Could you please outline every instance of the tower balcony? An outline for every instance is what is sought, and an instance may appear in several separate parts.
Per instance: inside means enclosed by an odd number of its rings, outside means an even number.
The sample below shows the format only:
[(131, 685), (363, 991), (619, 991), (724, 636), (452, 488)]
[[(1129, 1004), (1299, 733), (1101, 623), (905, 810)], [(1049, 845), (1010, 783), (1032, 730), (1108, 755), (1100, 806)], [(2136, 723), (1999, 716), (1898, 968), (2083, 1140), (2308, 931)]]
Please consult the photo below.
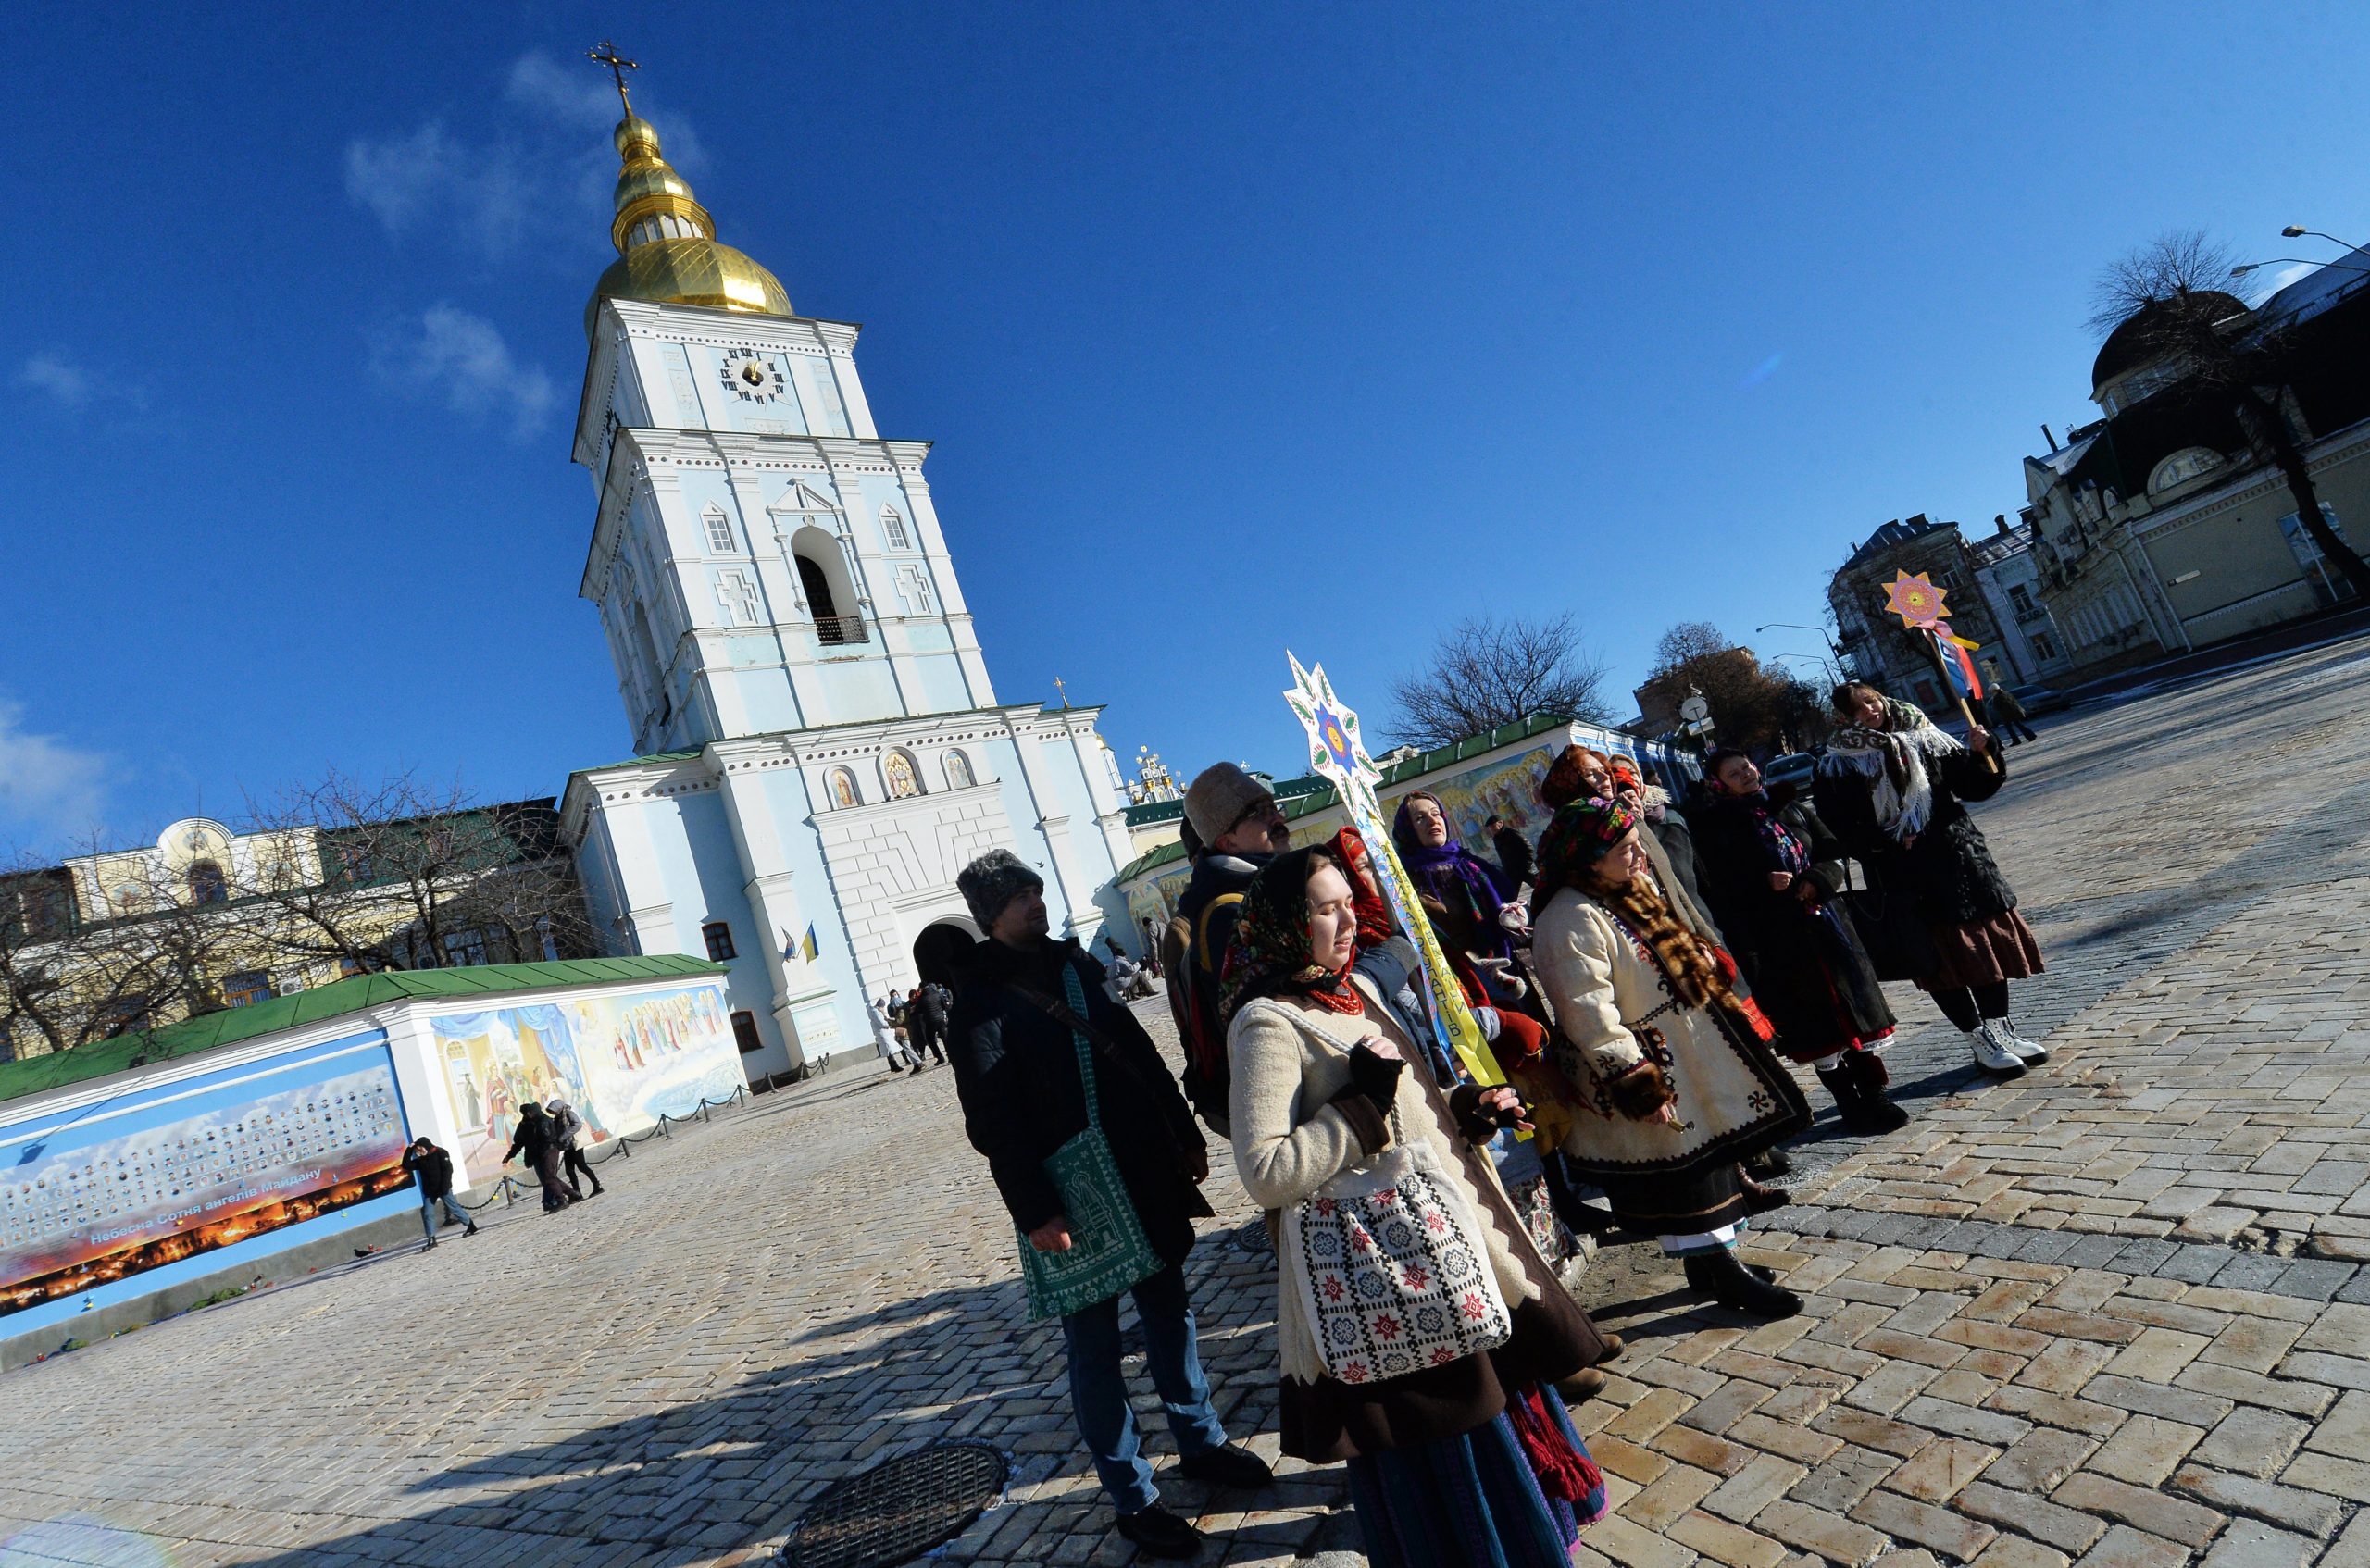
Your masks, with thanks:
[(840, 645), (870, 642), (869, 634), (864, 617), (859, 615), (836, 616), (830, 615), (817, 615), (814, 621), (818, 642), (824, 645)]

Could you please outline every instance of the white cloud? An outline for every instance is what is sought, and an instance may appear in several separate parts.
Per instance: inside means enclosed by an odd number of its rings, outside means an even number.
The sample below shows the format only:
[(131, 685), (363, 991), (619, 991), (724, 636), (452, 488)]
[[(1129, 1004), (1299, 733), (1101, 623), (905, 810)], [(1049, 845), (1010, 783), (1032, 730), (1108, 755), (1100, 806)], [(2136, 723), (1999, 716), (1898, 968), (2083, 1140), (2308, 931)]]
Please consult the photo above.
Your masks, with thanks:
[(541, 112), (554, 119), (587, 130), (607, 132), (620, 115), (614, 89), (608, 79), (586, 63), (559, 61), (545, 51), (534, 50), (521, 56), (512, 67), (505, 93), (510, 102)]
[(56, 737), (29, 733), (21, 728), (21, 706), (0, 698), (0, 828), (26, 837), (64, 837), (86, 833), (96, 828), (111, 765), (102, 754), (75, 747)]
[(348, 198), (372, 211), (390, 233), (399, 235), (416, 228), (436, 229), (493, 256), (516, 250), (539, 205), (536, 181), (515, 151), (496, 144), (476, 149), (455, 142), (439, 120), (429, 120), (409, 133), (379, 139), (356, 138), (345, 149), (345, 180)]
[(438, 400), (453, 411), (480, 419), (507, 415), (512, 439), (524, 441), (543, 429), (558, 402), (557, 387), (542, 367), (518, 361), (493, 323), (448, 304), (437, 304), (418, 317), (405, 317), (379, 333), (371, 350), (373, 369), (407, 396)]
[(82, 368), (59, 355), (45, 353), (33, 355), (22, 364), (15, 379), (17, 384), (46, 394), (61, 407), (78, 410), (90, 401), (92, 391), (90, 377)]

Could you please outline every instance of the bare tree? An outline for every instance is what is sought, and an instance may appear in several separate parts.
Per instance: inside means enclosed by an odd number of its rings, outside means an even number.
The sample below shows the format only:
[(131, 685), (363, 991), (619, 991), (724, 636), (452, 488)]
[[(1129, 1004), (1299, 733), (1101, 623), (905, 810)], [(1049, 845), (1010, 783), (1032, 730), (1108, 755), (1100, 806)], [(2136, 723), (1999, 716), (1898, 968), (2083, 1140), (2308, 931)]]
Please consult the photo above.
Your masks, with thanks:
[(1600, 693), (1607, 674), (1603, 664), (1585, 650), (1574, 617), (1567, 614), (1543, 621), (1482, 616), (1464, 619), (1441, 639), (1427, 666), (1392, 683), (1396, 735), (1403, 741), (1427, 748), (1443, 747), (1540, 713), (1602, 725), (1615, 716)]
[(1657, 640), (1654, 662), (1640, 692), (1642, 701), (1674, 710), (1690, 691), (1700, 691), (1708, 706), (1717, 744), (1741, 748), (1766, 745), (1779, 740), (1784, 731), (1782, 682), (1763, 670), (1754, 653), (1726, 637), (1711, 622), (1692, 621), (1675, 624)]
[[(281, 839), (289, 852), (276, 861), (260, 861), (241, 893), (275, 910), (269, 944), (282, 959), (336, 962), (347, 974), (581, 955), (597, 950), (578, 878), (549, 801), (486, 804), (458, 783), (434, 784), (408, 773), (373, 783), (333, 772), (319, 783), (250, 804), (251, 831)], [(305, 863), (306, 844), (311, 845), (318, 865)]]
[(2257, 459), (2281, 470), (2301, 524), (2325, 557), (2353, 587), (2359, 599), (2370, 603), (2370, 564), (2337, 535), (2324, 516), (2301, 442), (2301, 423), (2292, 423), (2287, 388), (2291, 379), (2292, 325), (2233, 310), (2223, 288), (2231, 275), (2232, 256), (2227, 248), (2194, 230), (2169, 231), (2108, 266), (2096, 286), (2091, 327), (2104, 337), (2123, 331), (2144, 360), (2164, 362), (2202, 398), (2227, 401)]

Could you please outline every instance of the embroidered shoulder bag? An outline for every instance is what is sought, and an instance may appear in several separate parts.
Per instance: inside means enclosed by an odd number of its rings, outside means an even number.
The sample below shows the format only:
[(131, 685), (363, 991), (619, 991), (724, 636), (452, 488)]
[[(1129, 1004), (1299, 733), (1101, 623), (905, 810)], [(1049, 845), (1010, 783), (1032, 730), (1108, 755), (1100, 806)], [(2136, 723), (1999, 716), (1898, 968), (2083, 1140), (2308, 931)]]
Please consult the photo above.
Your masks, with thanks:
[[(1039, 1250), (1016, 1227), (1031, 1321), (1065, 1316), (1118, 1295), (1158, 1272), (1164, 1264), (1147, 1238), (1102, 1129), (1093, 1054), (1086, 1034), (1075, 1025), (1070, 1028), (1089, 1125), (1043, 1161), (1045, 1172), (1060, 1193), (1074, 1244), (1068, 1251), (1048, 1252)], [(1075, 966), (1063, 964), (1064, 986), (1072, 1015), (1082, 1018), (1088, 1004)]]
[(1503, 1345), (1511, 1336), (1511, 1320), (1475, 1215), (1430, 1158), (1428, 1146), (1411, 1146), (1395, 1103), (1391, 1112), (1391, 1147), (1333, 1177), (1282, 1214), (1286, 1288), (1298, 1288), (1326, 1370), (1343, 1383), (1361, 1384), (1401, 1376)]

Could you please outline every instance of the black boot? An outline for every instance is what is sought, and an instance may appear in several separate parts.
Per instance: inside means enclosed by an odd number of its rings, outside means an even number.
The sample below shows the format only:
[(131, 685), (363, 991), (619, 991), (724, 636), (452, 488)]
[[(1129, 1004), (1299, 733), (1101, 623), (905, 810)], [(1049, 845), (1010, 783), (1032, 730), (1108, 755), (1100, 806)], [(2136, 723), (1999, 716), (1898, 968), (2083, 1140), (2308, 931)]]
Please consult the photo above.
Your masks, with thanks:
[(1890, 1101), (1885, 1090), (1890, 1076), (1880, 1057), (1871, 1052), (1856, 1049), (1844, 1052), (1835, 1063), (1818, 1067), (1817, 1075), (1835, 1098), (1845, 1129), (1855, 1136), (1868, 1136), (1899, 1130), (1910, 1120), (1909, 1114)]
[(1743, 1163), (1743, 1167), (1749, 1176), (1757, 1178), (1782, 1176), (1791, 1172), (1791, 1161), (1781, 1148), (1772, 1147), (1748, 1157)]
[(1773, 1320), (1793, 1316), (1802, 1310), (1801, 1298), (1778, 1284), (1757, 1276), (1727, 1247), (1686, 1255), (1683, 1265), (1690, 1287), (1712, 1294), (1721, 1304), (1753, 1316)]

